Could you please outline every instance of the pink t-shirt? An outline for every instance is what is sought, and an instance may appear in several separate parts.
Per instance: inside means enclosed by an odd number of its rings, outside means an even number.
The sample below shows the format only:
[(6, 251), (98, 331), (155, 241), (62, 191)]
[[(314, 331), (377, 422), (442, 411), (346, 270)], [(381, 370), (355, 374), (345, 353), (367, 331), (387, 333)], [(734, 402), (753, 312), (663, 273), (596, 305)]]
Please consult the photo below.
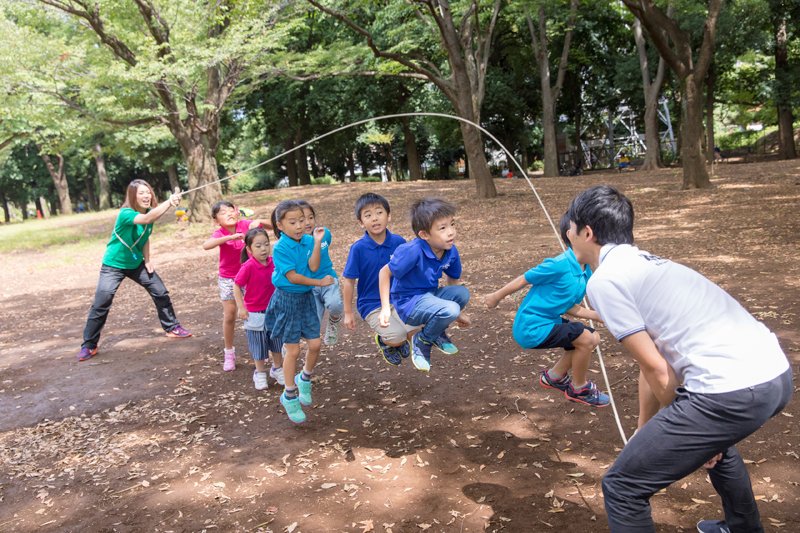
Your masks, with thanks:
[[(241, 256), (242, 250), (245, 246), (244, 240), (235, 239), (225, 242), (219, 246), (219, 277), (234, 279), (241, 266)], [(250, 227), (251, 221), (247, 220), (238, 220), (234, 233), (239, 233), (246, 234)], [(226, 229), (220, 227), (212, 234), (211, 238), (218, 238), (233, 234)]]
[(272, 276), (274, 269), (272, 258), (268, 257), (264, 266), (255, 259), (251, 257), (248, 261), (241, 265), (239, 272), (235, 277), (234, 283), (245, 290), (244, 299), (245, 308), (250, 312), (261, 312), (265, 311), (273, 294), (275, 289), (272, 283)]

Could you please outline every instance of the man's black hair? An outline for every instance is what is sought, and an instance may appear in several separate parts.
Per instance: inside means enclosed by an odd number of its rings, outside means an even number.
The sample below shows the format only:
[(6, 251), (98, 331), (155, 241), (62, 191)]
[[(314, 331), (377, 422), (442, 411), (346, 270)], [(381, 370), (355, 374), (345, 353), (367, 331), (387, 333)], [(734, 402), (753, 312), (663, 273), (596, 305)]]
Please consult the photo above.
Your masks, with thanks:
[(457, 211), (456, 207), (452, 204), (442, 199), (436, 198), (424, 198), (415, 202), (411, 208), (411, 220), (413, 233), (418, 236), (421, 231), (430, 231), (433, 225), (436, 220), (448, 217), (454, 217)]
[(361, 213), (366, 207), (374, 205), (380, 205), (385, 210), (387, 214), (390, 214), (390, 207), (388, 201), (382, 196), (378, 194), (369, 192), (362, 195), (358, 198), (355, 204), (355, 213), (357, 220), (361, 221)]
[(562, 216), (560, 220), (559, 226), (561, 238), (563, 242), (566, 247), (571, 249), (572, 247), (567, 235), (567, 231), (569, 230), (570, 226), (570, 218), (568, 210)]
[(568, 212), (570, 220), (575, 223), (578, 232), (587, 226), (591, 227), (598, 244), (633, 244), (634, 240), (633, 234), (634, 214), (633, 207), (629, 199), (613, 187), (606, 185), (599, 185), (587, 189), (580, 193), (572, 200)]

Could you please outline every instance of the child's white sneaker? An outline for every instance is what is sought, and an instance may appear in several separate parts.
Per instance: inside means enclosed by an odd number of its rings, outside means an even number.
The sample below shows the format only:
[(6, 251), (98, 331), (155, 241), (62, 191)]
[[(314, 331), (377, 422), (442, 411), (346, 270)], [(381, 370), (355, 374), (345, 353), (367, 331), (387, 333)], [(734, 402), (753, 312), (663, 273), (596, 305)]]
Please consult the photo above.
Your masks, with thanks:
[(254, 385), (256, 390), (264, 390), (268, 388), (267, 372), (265, 370), (264, 372), (254, 371), (253, 376)]
[(280, 386), (285, 386), (284, 371), (282, 367), (280, 368), (271, 368), (269, 372), (270, 377), (276, 381)]
[(235, 353), (235, 349), (230, 350), (224, 349), (224, 354), (223, 371), (228, 372), (235, 370), (236, 366), (235, 361), (236, 356)]
[(336, 321), (332, 321), (329, 315), (326, 328), (323, 339), (323, 343), (327, 346), (332, 346), (336, 344), (338, 340), (338, 331), (340, 319)]

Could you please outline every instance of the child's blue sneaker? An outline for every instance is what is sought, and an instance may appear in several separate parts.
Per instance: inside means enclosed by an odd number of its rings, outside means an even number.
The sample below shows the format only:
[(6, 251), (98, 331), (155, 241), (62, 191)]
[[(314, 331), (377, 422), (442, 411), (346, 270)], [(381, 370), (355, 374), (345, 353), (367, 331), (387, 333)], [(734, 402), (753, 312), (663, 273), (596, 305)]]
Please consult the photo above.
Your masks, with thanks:
[(698, 532), (703, 533), (730, 533), (730, 530), (727, 525), (726, 522), (717, 520), (702, 520), (697, 523), (696, 527)]
[(413, 337), (412, 344), (413, 342), (412, 364), (419, 370), (425, 372), (430, 372), (430, 356), (432, 345), (422, 339), (421, 335), (418, 334)]
[(559, 380), (553, 379), (550, 375), (548, 370), (545, 370), (540, 373), (539, 381), (540, 385), (546, 388), (554, 389), (566, 392), (571, 383), (571, 379), (569, 375), (566, 375)]
[(375, 334), (375, 341), (385, 361), (391, 365), (395, 366), (399, 366), (401, 364), (402, 360), (401, 356), (397, 349), (397, 348), (389, 346), (385, 344), (379, 334)]
[(306, 416), (302, 409), (299, 398), (296, 397), (291, 399), (286, 398), (285, 393), (282, 393), (280, 397), (280, 402), (285, 409), (289, 418), (294, 423), (299, 424), (306, 421)]
[(404, 359), (409, 357), (411, 352), (410, 343), (407, 341), (400, 346), (395, 348), (400, 355)]
[(571, 382), (565, 392), (565, 397), (569, 400), (591, 406), (598, 407), (604, 407), (608, 405), (610, 401), (610, 399), (608, 395), (598, 390), (596, 386), (592, 381), (588, 381), (586, 385), (578, 389), (575, 389)]
[(312, 387), (312, 382), (303, 380), (301, 376), (302, 373), (298, 373), (295, 377), (294, 381), (298, 389), (298, 396), (300, 403), (304, 406), (310, 406), (313, 402), (311, 393)]
[(446, 333), (443, 332), (432, 344), (443, 353), (452, 355), (457, 354), (459, 350)]

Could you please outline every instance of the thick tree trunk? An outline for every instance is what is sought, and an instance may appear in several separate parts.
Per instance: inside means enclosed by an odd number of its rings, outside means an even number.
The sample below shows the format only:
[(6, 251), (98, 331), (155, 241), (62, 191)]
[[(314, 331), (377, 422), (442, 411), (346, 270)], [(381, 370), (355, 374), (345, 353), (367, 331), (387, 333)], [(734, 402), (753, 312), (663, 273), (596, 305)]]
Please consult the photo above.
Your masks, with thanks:
[(40, 196), (35, 199), (35, 205), (38, 213), (40, 213), (42, 218), (48, 218), (50, 212), (48, 208), (46, 198)]
[(87, 205), (87, 210), (98, 210), (98, 203), (95, 191), (94, 176), (88, 171), (84, 180), (88, 206)]
[(98, 205), (100, 210), (110, 209), (111, 203), (110, 187), (101, 145), (97, 143), (94, 148), (95, 160), (98, 178), (99, 190), (99, 198)]
[(414, 181), (422, 179), (422, 172), (418, 152), (416, 145), (416, 139), (413, 131), (410, 126), (410, 117), (401, 117), (401, 123), (403, 128), (405, 149), (408, 161), (409, 177), (410, 181)]
[(222, 198), (220, 183), (215, 181), (219, 178), (216, 158), (212, 155), (213, 151), (199, 143), (189, 148), (188, 153), (184, 150), (188, 173), (188, 190), (202, 185), (210, 184), (189, 194), (189, 221), (194, 222), (211, 220), (211, 206)]
[(309, 156), (308, 158), (310, 163), (311, 173), (314, 179), (319, 179), (321, 175), (320, 169), (316, 155), (316, 154), (313, 150), (309, 152)]
[(709, 164), (714, 164), (714, 159), (715, 135), (714, 124), (715, 87), (716, 83), (716, 70), (713, 62), (709, 68), (706, 81), (706, 95), (705, 104), (706, 126), (706, 159)]
[[(298, 175), (296, 153), (297, 152), (293, 151), (286, 155), (286, 159), (285, 161), (289, 186), (293, 187), (298, 185)], [(292, 149), (296, 146), (294, 141), (293, 136), (287, 136), (285, 143), (285, 148), (287, 151)]]
[(24, 221), (28, 220), (29, 216), (28, 213), (28, 201), (26, 200), (22, 200), (24, 201), (15, 202), (15, 204), (20, 211), (21, 212), (22, 220)]
[(57, 154), (58, 168), (54, 165), (49, 155), (42, 154), (41, 156), (52, 178), (56, 192), (58, 196), (61, 212), (61, 214), (67, 215), (73, 213), (69, 189), (65, 172), (65, 162), (62, 154)]
[(180, 185), (178, 173), (177, 165), (173, 163), (166, 166), (166, 172), (168, 177), (169, 185), (171, 191), (180, 190)]
[(554, 177), (559, 176), (557, 144), (557, 136), (554, 116), (553, 101), (550, 90), (543, 91), (542, 97), (543, 105), (543, 118), (542, 122), (544, 138), (544, 177)]
[(784, 12), (774, 17), (775, 37), (775, 96), (777, 107), (779, 134), (779, 154), (781, 159), (792, 159), (797, 157), (797, 153), (794, 138), (793, 124), (794, 120), (791, 101), (791, 94), (793, 86), (788, 54), (788, 43), (786, 21), (787, 16)]
[(346, 156), (346, 162), (348, 170), (349, 176), (350, 177), (346, 177), (345, 181), (355, 181), (357, 178), (355, 168), (355, 159), (352, 151), (349, 151)]
[(682, 100), (681, 141), (681, 159), (683, 167), (683, 189), (710, 188), (711, 184), (705, 161), (705, 157), (702, 149), (703, 133), (703, 102), (702, 79), (699, 83), (695, 82), (694, 75), (690, 74), (682, 83), (682, 90), (683, 96)]
[(657, 98), (650, 98), (645, 104), (645, 113), (644, 117), (645, 129), (645, 141), (646, 151), (641, 170), (653, 170), (662, 166), (660, 150), (659, 121), (658, 112), (658, 99)]

